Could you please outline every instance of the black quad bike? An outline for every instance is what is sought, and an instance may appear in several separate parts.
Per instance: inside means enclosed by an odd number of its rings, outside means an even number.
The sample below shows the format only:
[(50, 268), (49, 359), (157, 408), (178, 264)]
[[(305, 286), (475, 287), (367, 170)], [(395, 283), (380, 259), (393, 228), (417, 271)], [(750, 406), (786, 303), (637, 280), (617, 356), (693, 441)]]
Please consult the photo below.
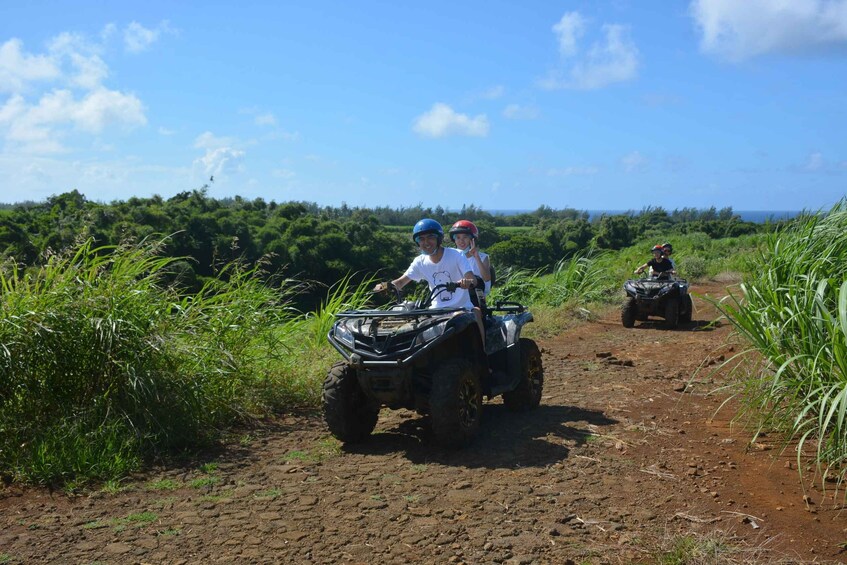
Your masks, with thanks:
[(693, 306), (691, 298), (688, 292), (690, 286), (686, 280), (674, 277), (667, 273), (662, 273), (657, 276), (649, 276), (644, 278), (627, 280), (624, 285), (627, 296), (626, 300), (621, 309), (621, 320), (624, 327), (629, 328), (633, 327), (636, 320), (646, 321), (650, 315), (664, 318), (666, 325), (671, 328), (676, 328), (680, 323), (686, 324), (691, 322)]
[(534, 318), (524, 306), (513, 302), (499, 302), (492, 309), (483, 308), (486, 333), (484, 348), (474, 313), (461, 309), (428, 307), (441, 292), (454, 292), (458, 285), (449, 283), (437, 286), (419, 301), (405, 301), (395, 287), (396, 304), (387, 309), (355, 310), (339, 313), (327, 339), (345, 359), (332, 367), (323, 384), (322, 401), (325, 419), (332, 434), (341, 441), (351, 443), (365, 440), (374, 429), (381, 407), (408, 408), (429, 416), (436, 441), (448, 447), (460, 447), (472, 441), (480, 429), (483, 396), (490, 399), (502, 394), (507, 409), (526, 410), (538, 407), (542, 395), (543, 371), (540, 351), (533, 340), (520, 337), (522, 327)]

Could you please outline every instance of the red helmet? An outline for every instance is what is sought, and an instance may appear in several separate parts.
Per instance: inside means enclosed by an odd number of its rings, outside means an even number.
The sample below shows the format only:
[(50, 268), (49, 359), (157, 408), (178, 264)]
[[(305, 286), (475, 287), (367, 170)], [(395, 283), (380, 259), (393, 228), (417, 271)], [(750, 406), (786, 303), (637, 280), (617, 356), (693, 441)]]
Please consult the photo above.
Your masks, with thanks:
[(659, 252), (660, 254), (664, 254), (664, 251), (662, 245), (658, 244), (651, 248), (651, 252)]
[(455, 234), (465, 234), (470, 235), (473, 239), (477, 239), (479, 232), (478, 228), (476, 227), (474, 223), (468, 220), (459, 220), (450, 228), (449, 233), (451, 240), (455, 242)]

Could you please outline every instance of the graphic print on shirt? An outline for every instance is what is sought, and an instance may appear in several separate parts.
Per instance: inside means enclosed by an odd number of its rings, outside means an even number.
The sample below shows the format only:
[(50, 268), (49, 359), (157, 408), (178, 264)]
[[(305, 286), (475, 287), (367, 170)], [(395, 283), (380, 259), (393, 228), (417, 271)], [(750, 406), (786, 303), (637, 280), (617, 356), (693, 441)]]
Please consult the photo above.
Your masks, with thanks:
[[(452, 281), (449, 271), (440, 271), (433, 273), (432, 277), (433, 283), (433, 288), (440, 284), (445, 284)], [(449, 301), (453, 296), (452, 292), (448, 293), (445, 289), (439, 296), (441, 301)]]

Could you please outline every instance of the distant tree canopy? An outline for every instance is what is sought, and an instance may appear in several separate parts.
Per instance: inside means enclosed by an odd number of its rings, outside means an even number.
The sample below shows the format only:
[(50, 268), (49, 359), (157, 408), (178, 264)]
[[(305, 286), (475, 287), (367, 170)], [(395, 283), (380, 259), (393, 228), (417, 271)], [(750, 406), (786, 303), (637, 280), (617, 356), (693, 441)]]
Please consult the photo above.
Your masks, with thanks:
[(670, 212), (659, 207), (590, 219), (588, 213), (571, 209), (555, 210), (545, 205), (532, 212), (511, 215), (493, 214), (471, 204), (458, 211), (418, 206), (396, 208), (333, 207), (304, 202), (267, 202), (261, 198), (248, 200), (238, 197), (215, 200), (202, 189), (182, 192), (168, 199), (157, 196), (105, 203), (91, 202), (76, 190), (50, 197), (46, 201), (0, 205), (0, 255), (24, 265), (37, 265), (48, 251), (61, 251), (82, 238), (94, 238), (98, 244), (108, 245), (155, 236), (170, 236), (166, 251), (173, 256), (187, 257), (180, 267), (179, 279), (190, 289), (195, 289), (227, 263), (237, 259), (253, 266), (260, 262), (268, 272), (329, 285), (348, 274), (366, 276), (379, 272), (391, 277), (404, 270), (416, 252), (410, 236), (411, 226), (425, 216), (440, 221), (446, 230), (458, 219), (472, 219), (480, 229), (480, 246), (490, 253), (498, 269), (508, 267), (542, 269), (591, 246), (606, 249), (619, 249), (649, 235), (664, 240), (676, 233), (702, 232), (715, 239), (756, 232), (762, 226), (740, 220), (730, 208), (701, 210), (687, 208)]

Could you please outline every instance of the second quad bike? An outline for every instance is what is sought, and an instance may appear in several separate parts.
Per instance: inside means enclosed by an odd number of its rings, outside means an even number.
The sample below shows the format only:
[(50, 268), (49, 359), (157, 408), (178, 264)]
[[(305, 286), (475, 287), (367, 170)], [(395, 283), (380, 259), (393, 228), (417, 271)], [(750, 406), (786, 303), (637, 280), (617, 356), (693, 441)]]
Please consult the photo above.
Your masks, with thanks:
[(539, 406), (543, 384), (543, 368), (539, 348), (533, 340), (519, 337), (523, 326), (534, 318), (522, 304), (502, 301), (491, 308), (484, 307), (485, 346), (473, 312), (462, 309), (428, 307), (439, 293), (457, 291), (455, 282), (437, 286), (419, 301), (404, 301), (399, 291), (393, 288), (397, 303), (387, 309), (352, 310), (337, 314), (337, 320), (328, 334), (328, 340), (344, 359), (331, 368), (323, 384), (322, 403), (326, 422), (332, 434), (343, 442), (360, 442), (373, 432), (381, 408), (405, 408), (429, 415), (435, 440), (448, 447), (461, 447), (471, 442), (480, 430), (483, 397), (490, 399), (501, 394), (507, 409), (528, 410)]
[(627, 297), (621, 309), (621, 320), (624, 327), (630, 328), (635, 325), (636, 320), (645, 321), (651, 316), (664, 318), (666, 325), (671, 328), (676, 328), (680, 323), (686, 324), (691, 322), (693, 306), (689, 292), (689, 285), (686, 280), (674, 277), (666, 273), (662, 273), (657, 276), (649, 276), (639, 279), (630, 279), (625, 282), (624, 287)]

